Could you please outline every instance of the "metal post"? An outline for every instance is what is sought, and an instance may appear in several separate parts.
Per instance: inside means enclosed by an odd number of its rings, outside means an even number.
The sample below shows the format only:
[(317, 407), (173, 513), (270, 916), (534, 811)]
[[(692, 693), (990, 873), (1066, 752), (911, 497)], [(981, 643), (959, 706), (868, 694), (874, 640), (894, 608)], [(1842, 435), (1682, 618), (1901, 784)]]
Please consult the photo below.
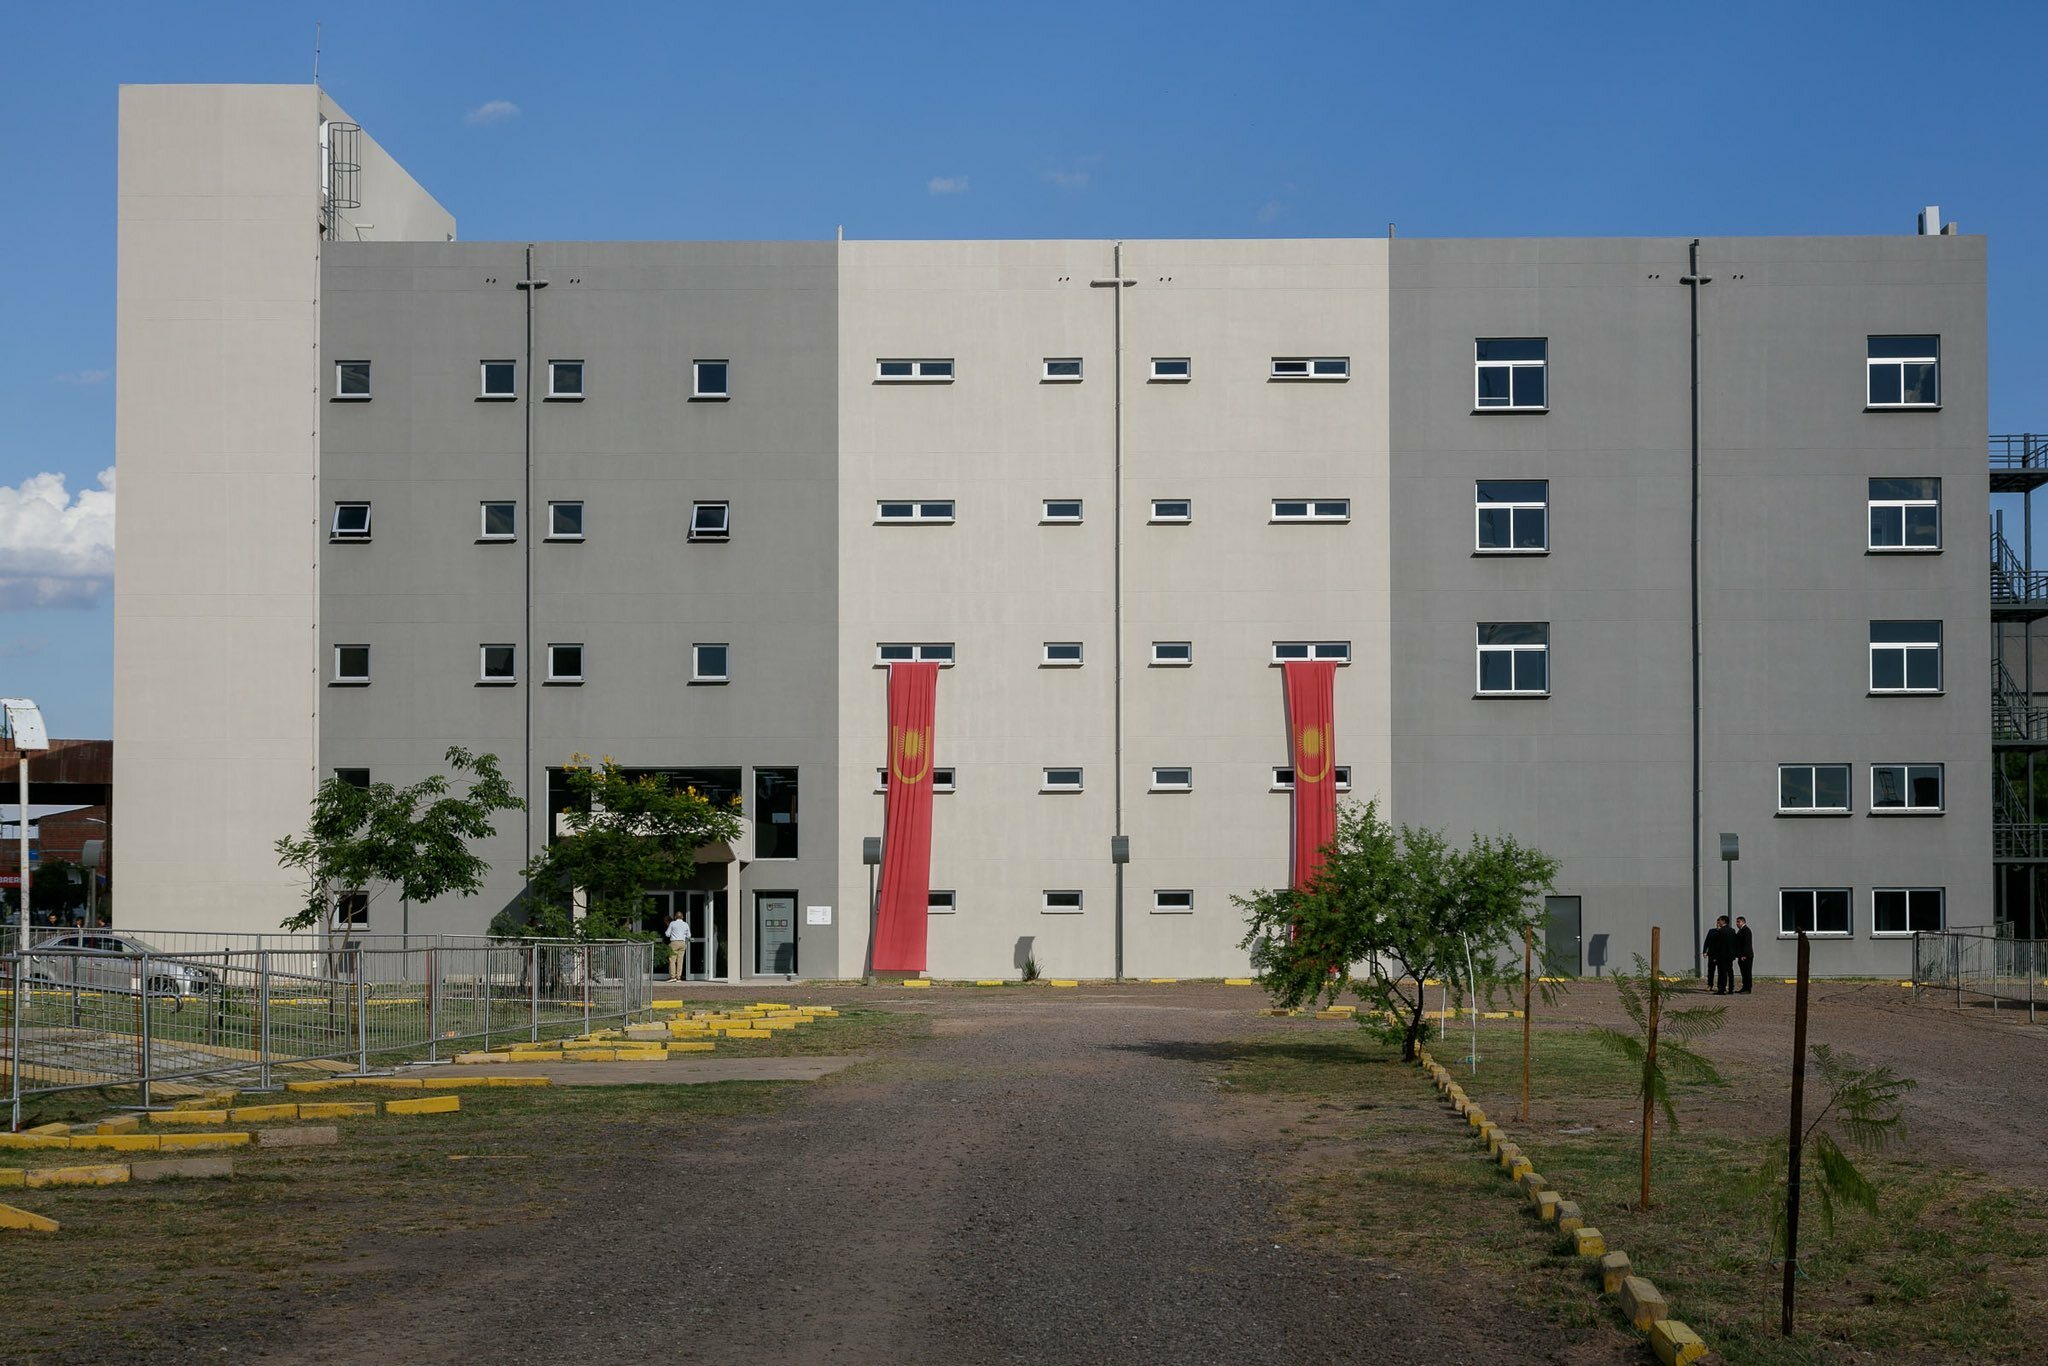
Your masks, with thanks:
[(268, 950), (259, 952), (258, 976), (259, 980), (258, 1026), (259, 1090), (270, 1090), (270, 1003), (271, 991), (270, 957)]
[(19, 800), (18, 846), (19, 904), (22, 941), (25, 945), (30, 922), (32, 877), (29, 856), (29, 765), (28, 752), (17, 733), (16, 747)]
[(576, 949), (582, 979), (583, 997), (584, 1035), (591, 1033), (591, 963), (589, 945), (583, 944)]
[(483, 1003), (483, 1029), (484, 1051), (489, 1053), (492, 1022), (495, 1008), (494, 962), (491, 955), (496, 951), (489, 946), (480, 950), (484, 969), (477, 987)]
[(359, 948), (355, 955), (356, 969), (357, 1021), (359, 1064), (359, 1075), (368, 1075), (367, 1058), (367, 998), (365, 976), (367, 951)]
[(1532, 1023), (1533, 930), (1525, 925), (1523, 931), (1525, 947), (1522, 1082), (1520, 1121), (1526, 1125), (1530, 1119)]
[(9, 976), (11, 1011), (10, 1043), (8, 1056), (11, 1081), (11, 1104), (10, 1131), (19, 1131), (22, 1119), (22, 1073), (21, 1040), (23, 1002), (27, 988), (24, 971), (26, 938), (25, 933), (17, 942), (16, 956), (9, 966)]
[(1803, 1131), (1803, 1093), (1807, 1031), (1810, 945), (1803, 929), (1798, 935), (1793, 1074), (1788, 1144), (1786, 1242), (1782, 1284), (1781, 1335), (1790, 1336), (1793, 1330)]
[(149, 956), (145, 953), (139, 956), (138, 991), (141, 1013), (140, 1044), (140, 1095), (142, 1107), (147, 1110), (152, 1104), (152, 1088), (151, 1083), (153, 1010), (149, 992)]
[(530, 946), (529, 984), (530, 988), (530, 1019), (531, 1041), (538, 1043), (539, 986), (540, 960), (540, 945), (536, 943)]
[(435, 947), (431, 946), (425, 950), (426, 964), (426, 980), (429, 1022), (429, 1062), (438, 1062), (437, 1050), (440, 1033), (438, 1009), (439, 1005), (439, 978)]
[(1645, 1212), (1651, 1207), (1651, 1171), (1655, 1100), (1648, 1082), (1655, 1069), (1661, 993), (1660, 965), (1661, 927), (1651, 926), (1649, 1003), (1644, 1070), (1643, 1116), (1641, 1146), (1640, 1207)]

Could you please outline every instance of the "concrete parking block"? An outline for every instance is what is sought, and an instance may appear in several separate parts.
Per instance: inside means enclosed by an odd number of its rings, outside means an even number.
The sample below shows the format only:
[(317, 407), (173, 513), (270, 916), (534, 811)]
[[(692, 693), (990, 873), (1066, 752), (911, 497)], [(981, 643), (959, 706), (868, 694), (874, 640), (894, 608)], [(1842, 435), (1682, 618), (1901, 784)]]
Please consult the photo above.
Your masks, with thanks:
[(102, 1164), (104, 1165), (33, 1169), (26, 1170), (24, 1183), (27, 1188), (44, 1188), (58, 1186), (98, 1186), (126, 1183), (129, 1179), (129, 1167), (125, 1164)]
[(460, 1098), (453, 1095), (441, 1096), (427, 1096), (386, 1102), (384, 1108), (386, 1115), (396, 1114), (403, 1115), (456, 1112), (460, 1109)]
[(1555, 1216), (1560, 1232), (1571, 1233), (1584, 1225), (1584, 1217), (1581, 1208), (1576, 1202), (1568, 1200), (1560, 1200), (1555, 1211)]
[(182, 1133), (162, 1135), (159, 1139), (159, 1151), (184, 1150), (207, 1150), (246, 1146), (252, 1142), (252, 1135), (246, 1132), (226, 1132), (222, 1133)]
[(233, 1173), (232, 1161), (225, 1157), (212, 1157), (141, 1161), (130, 1164), (131, 1181), (148, 1182), (170, 1179), (230, 1177)]
[(1699, 1360), (1707, 1354), (1706, 1344), (1686, 1325), (1678, 1320), (1664, 1319), (1653, 1323), (1650, 1330), (1650, 1343), (1658, 1359), (1665, 1366), (1683, 1366)]
[(0, 1148), (15, 1149), (64, 1149), (70, 1147), (70, 1137), (66, 1135), (43, 1135), (20, 1133), (0, 1133)]
[(332, 1145), (338, 1142), (338, 1129), (331, 1125), (312, 1125), (261, 1131), (257, 1136), (257, 1145), (264, 1148), (275, 1147), (318, 1146)]
[(1624, 1281), (1633, 1275), (1630, 1257), (1623, 1251), (1608, 1251), (1601, 1255), (1599, 1265), (1602, 1278), (1603, 1293), (1614, 1294), (1619, 1292)]
[(331, 1102), (302, 1104), (299, 1108), (299, 1118), (304, 1119), (330, 1119), (373, 1116), (378, 1113), (378, 1103), (374, 1101), (358, 1102)]
[(248, 1123), (286, 1121), (298, 1118), (299, 1106), (295, 1103), (273, 1103), (238, 1107), (229, 1112), (233, 1123)]
[(1575, 1255), (1582, 1257), (1604, 1257), (1606, 1250), (1603, 1233), (1598, 1229), (1590, 1226), (1582, 1226), (1571, 1231), (1572, 1235)]
[(0, 1188), (22, 1188), (25, 1183), (25, 1173), (23, 1169), (13, 1168), (0, 1168)]
[(102, 1135), (113, 1135), (133, 1133), (140, 1127), (140, 1116), (129, 1114), (100, 1120), (93, 1127), (93, 1132)]
[(118, 1134), (114, 1135), (74, 1135), (70, 1146), (74, 1150), (123, 1151), (155, 1151), (159, 1149), (160, 1135)]
[(1661, 1293), (1651, 1282), (1639, 1276), (1631, 1275), (1623, 1279), (1619, 1292), (1621, 1311), (1638, 1330), (1648, 1332), (1656, 1321), (1669, 1317), (1669, 1305)]
[(0, 1203), (0, 1229), (40, 1232), (56, 1232), (61, 1225), (45, 1216)]
[(228, 1111), (224, 1109), (149, 1111), (145, 1117), (152, 1126), (219, 1126), (228, 1123)]

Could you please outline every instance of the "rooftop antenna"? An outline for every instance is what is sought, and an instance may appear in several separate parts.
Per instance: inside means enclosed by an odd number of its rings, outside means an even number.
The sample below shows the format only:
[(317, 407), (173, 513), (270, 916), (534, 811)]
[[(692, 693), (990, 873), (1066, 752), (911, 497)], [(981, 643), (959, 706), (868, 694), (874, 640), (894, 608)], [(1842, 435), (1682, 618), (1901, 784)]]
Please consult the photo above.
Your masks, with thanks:
[(322, 26), (320, 22), (316, 20), (316, 34), (315, 51), (313, 65), (313, 83), (317, 88), (320, 78), (320, 69)]

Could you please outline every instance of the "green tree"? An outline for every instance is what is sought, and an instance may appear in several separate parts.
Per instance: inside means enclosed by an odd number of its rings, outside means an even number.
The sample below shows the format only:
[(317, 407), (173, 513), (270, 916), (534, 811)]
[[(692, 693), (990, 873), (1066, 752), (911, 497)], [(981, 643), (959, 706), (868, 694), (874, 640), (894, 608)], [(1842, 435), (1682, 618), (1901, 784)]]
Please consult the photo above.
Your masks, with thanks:
[(1337, 833), (1317, 874), (1303, 888), (1264, 890), (1232, 899), (1247, 915), (1246, 946), (1261, 985), (1277, 1003), (1291, 1008), (1355, 993), (1369, 1010), (1360, 1022), (1412, 1058), (1426, 1037), (1424, 983), (1433, 978), (1460, 981), (1473, 991), (1498, 989), (1519, 976), (1517, 956), (1525, 927), (1535, 927), (1538, 899), (1555, 877), (1557, 861), (1509, 836), (1475, 836), (1467, 848), (1453, 848), (1439, 831), (1389, 825), (1374, 802), (1340, 808)]
[[(525, 866), (531, 889), (523, 926), (516, 930), (509, 920), (494, 924), (493, 934), (520, 932), (548, 937), (612, 937), (643, 909), (648, 891), (684, 885), (694, 874), (696, 852), (706, 845), (736, 841), (742, 830), (740, 799), (716, 803), (693, 787), (676, 788), (666, 775), (630, 776), (609, 757), (594, 765), (579, 753), (564, 771), (573, 802), (560, 814), (563, 831)], [(578, 892), (584, 900), (583, 913), (577, 916), (573, 900)]]
[(1666, 1012), (1661, 1005), (1661, 982), (1656, 970), (1637, 956), (1635, 974), (1613, 973), (1615, 996), (1635, 1027), (1634, 1034), (1605, 1027), (1590, 1028), (1593, 1039), (1628, 1062), (1638, 1072), (1637, 1097), (1643, 1107), (1640, 1168), (1640, 1207), (1650, 1209), (1653, 1110), (1661, 1108), (1672, 1131), (1679, 1127), (1670, 1092), (1671, 1082), (1719, 1084), (1722, 1080), (1711, 1062), (1691, 1046), (1719, 1028), (1725, 1019), (1725, 1007), (1699, 1007)]
[[(1839, 1209), (1877, 1213), (1879, 1187), (1857, 1167), (1847, 1151), (1848, 1146), (1875, 1155), (1903, 1134), (1903, 1095), (1918, 1084), (1881, 1064), (1865, 1065), (1822, 1044), (1809, 1048), (1826, 1099), (1803, 1132), (1801, 1147), (1812, 1160), (1801, 1180), (1802, 1210), (1807, 1192), (1818, 1195), (1823, 1236), (1832, 1236)], [(1771, 1211), (1774, 1253), (1783, 1255), (1789, 1196), (1785, 1188), (1788, 1154), (1775, 1144), (1756, 1176), (1756, 1187), (1772, 1196), (1764, 1205)]]
[(513, 791), (493, 754), (475, 755), (456, 745), (443, 756), (452, 773), (470, 775), (465, 792), (452, 793), (449, 776), (437, 774), (402, 789), (386, 782), (359, 788), (336, 777), (324, 782), (314, 797), (311, 819), (304, 835), (281, 837), (275, 844), (281, 866), (302, 871), (309, 883), (301, 910), (281, 922), (286, 929), (311, 929), (326, 922), (338, 893), (362, 889), (371, 899), (394, 888), (405, 905), (453, 894), (469, 897), (480, 891), (490, 865), (469, 846), (494, 832), (493, 817), (500, 812), (524, 810), (525, 803)]

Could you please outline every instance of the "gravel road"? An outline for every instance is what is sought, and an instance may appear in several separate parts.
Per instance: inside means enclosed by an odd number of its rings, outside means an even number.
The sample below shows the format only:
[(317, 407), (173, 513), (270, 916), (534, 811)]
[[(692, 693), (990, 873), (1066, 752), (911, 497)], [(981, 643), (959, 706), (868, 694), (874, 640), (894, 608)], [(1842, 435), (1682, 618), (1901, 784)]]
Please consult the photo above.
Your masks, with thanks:
[(687, 1151), (626, 1157), (598, 1171), (547, 1224), (463, 1230), (372, 1247), (338, 1279), (333, 1300), (277, 1306), (270, 1360), (472, 1360), (904, 1362), (1449, 1363), (1583, 1359), (1479, 1278), (1423, 1276), (1389, 1261), (1314, 1255), (1280, 1241), (1274, 1139), (1229, 1117), (1196, 1046), (1260, 1032), (1256, 995), (1240, 988), (1098, 988), (1052, 993), (942, 991), (890, 1005), (933, 1015), (932, 1036), (870, 1065), (815, 1084), (775, 1113), (705, 1126)]

